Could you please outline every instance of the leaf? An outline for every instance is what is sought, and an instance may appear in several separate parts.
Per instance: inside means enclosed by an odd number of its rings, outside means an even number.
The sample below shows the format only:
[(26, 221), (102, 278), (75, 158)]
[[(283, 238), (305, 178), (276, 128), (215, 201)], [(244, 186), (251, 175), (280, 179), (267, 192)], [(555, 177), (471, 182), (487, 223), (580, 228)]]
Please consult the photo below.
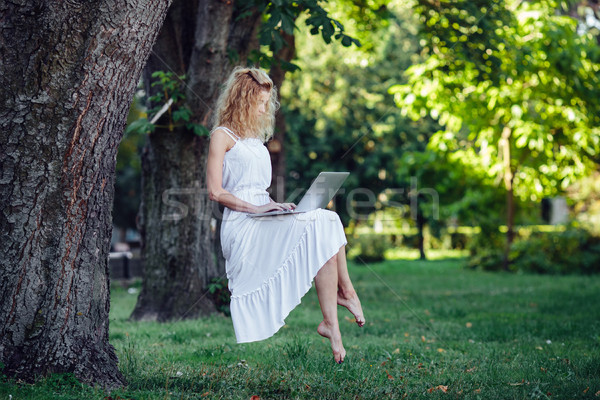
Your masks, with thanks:
[(285, 14), (281, 14), (281, 21), (282, 25), (281, 26), (284, 32), (290, 35), (292, 35), (296, 26), (293, 19), (289, 15)]
[(125, 134), (144, 134), (154, 132), (155, 126), (149, 122), (147, 118), (142, 118), (137, 120), (136, 120), (129, 124), (125, 130)]
[(252, 11), (250, 9), (239, 14), (235, 20), (236, 22), (240, 20), (250, 16), (252, 15)]
[(210, 132), (207, 128), (200, 124), (194, 123), (189, 123), (185, 125), (188, 129), (192, 130), (195, 135), (200, 136), (209, 136)]
[(433, 387), (427, 390), (429, 394), (430, 393), (431, 393), (438, 390), (443, 391), (441, 392), (446, 393), (448, 390), (448, 386), (443, 385), (439, 385), (435, 387)]
[(181, 120), (188, 122), (190, 119), (192, 114), (190, 110), (186, 108), (182, 108), (184, 109), (180, 109), (173, 112), (173, 119), (176, 123), (177, 122)]

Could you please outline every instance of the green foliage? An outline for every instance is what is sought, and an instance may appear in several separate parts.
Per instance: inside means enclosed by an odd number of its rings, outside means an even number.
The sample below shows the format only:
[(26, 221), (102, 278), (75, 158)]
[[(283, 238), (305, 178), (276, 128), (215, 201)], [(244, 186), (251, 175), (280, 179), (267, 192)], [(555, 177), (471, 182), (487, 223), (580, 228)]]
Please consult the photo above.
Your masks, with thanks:
[(230, 293), (228, 289), (228, 282), (226, 278), (222, 278), (214, 277), (208, 284), (207, 288), (208, 292), (212, 295), (214, 304), (217, 308), (217, 310), (230, 317)]
[(600, 237), (600, 171), (597, 171), (590, 176), (578, 181), (567, 189), (568, 200), (572, 205), (573, 212), (577, 221), (584, 227), (595, 235)]
[[(149, 97), (149, 100), (154, 107), (148, 111), (148, 116), (135, 120), (128, 125), (125, 132), (137, 134), (148, 134), (153, 132), (156, 127), (165, 128), (172, 132), (178, 127), (184, 127), (194, 134), (201, 136), (208, 136), (209, 130), (204, 126), (194, 121), (192, 111), (186, 103), (186, 98), (184, 90), (186, 75), (177, 76), (174, 72), (169, 71), (167, 72), (158, 70), (152, 73), (153, 82), (150, 87), (157, 88), (155, 94)], [(156, 125), (157, 122), (166, 120), (162, 115), (166, 115), (167, 119), (163, 125)], [(153, 123), (155, 116), (157, 120)]]
[[(369, 213), (386, 205), (376, 196), (387, 188), (408, 188), (409, 179), (396, 179), (395, 166), (400, 155), (405, 151), (420, 146), (431, 130), (431, 125), (415, 123), (401, 115), (394, 105), (392, 96), (387, 92), (391, 82), (402, 80), (402, 71), (412, 63), (417, 45), (409, 9), (397, 2), (388, 6), (387, 21), (370, 21), (372, 30), (361, 34), (365, 44), (364, 48), (332, 46), (313, 40), (308, 32), (303, 31), (296, 34), (298, 64), (303, 70), (290, 75), (281, 89), (282, 110), (285, 114), (287, 127), (285, 142), (287, 168), (289, 175), (286, 184), (288, 193), (305, 188), (321, 170), (361, 171), (351, 175), (344, 185), (344, 191), (337, 199), (337, 210), (346, 223), (352, 218), (364, 220)], [(357, 29), (366, 25), (365, 21), (354, 9), (339, 5), (332, 13), (347, 22), (349, 29)], [(355, 200), (366, 204), (366, 199), (358, 191), (369, 189), (376, 198), (359, 210), (352, 211), (343, 206)], [(379, 29), (380, 22), (387, 25), (388, 29)]]
[(384, 255), (387, 250), (394, 247), (389, 235), (367, 234), (348, 235), (348, 248), (353, 249), (352, 253), (348, 254), (348, 259), (354, 259), (359, 258), (360, 261), (368, 263), (375, 262), (379, 262), (385, 259)]
[[(593, 235), (585, 229), (575, 227), (571, 227), (563, 231), (542, 231), (536, 230), (529, 232), (522, 230), (512, 245), (509, 253), (511, 262), (510, 267), (511, 272), (523, 272), (547, 274), (591, 274), (600, 272), (600, 237)], [(468, 262), (468, 267), (477, 269), (497, 271), (502, 269), (503, 251), (504, 242), (498, 230), (483, 232), (475, 238), (471, 245), (472, 255)]]
[(540, 273), (559, 274), (577, 273), (588, 274), (600, 272), (600, 237), (593, 236), (588, 231), (578, 228), (571, 228), (561, 232), (539, 232), (524, 240), (517, 241), (511, 248), (512, 269), (520, 271)]
[[(394, 86), (391, 90), (404, 114), (416, 120), (430, 115), (444, 127), (432, 137), (428, 148), (444, 152), (451, 152), (471, 168), (485, 171), (493, 178), (513, 178), (515, 194), (523, 200), (536, 199), (553, 195), (593, 168), (592, 158), (600, 152), (600, 48), (591, 32), (578, 32), (575, 19), (560, 14), (552, 1), (526, 2), (450, 2), (440, 8), (429, 2), (420, 2), (416, 8), (422, 19), (423, 43), (426, 47), (427, 60), (408, 69), (408, 84)], [(507, 153), (510, 158), (510, 176), (503, 158)]]
[(281, 63), (284, 70), (293, 71), (299, 69), (298, 65), (280, 60), (277, 55), (280, 50), (287, 45), (283, 35), (293, 35), (299, 29), (295, 22), (301, 15), (305, 15), (304, 24), (309, 28), (311, 35), (320, 35), (326, 44), (330, 44), (334, 38), (347, 48), (353, 45), (361, 46), (360, 42), (353, 37), (346, 34), (344, 26), (339, 20), (332, 18), (328, 12), (320, 5), (321, 1), (313, 0), (303, 0), (292, 2), (281, 0), (269, 2), (254, 0), (245, 2), (241, 9), (240, 18), (249, 15), (255, 6), (263, 15), (263, 22), (259, 29), (258, 36), (260, 45), (269, 50), (253, 50), (249, 56), (249, 63), (259, 65), (263, 68), (269, 69), (274, 61)]

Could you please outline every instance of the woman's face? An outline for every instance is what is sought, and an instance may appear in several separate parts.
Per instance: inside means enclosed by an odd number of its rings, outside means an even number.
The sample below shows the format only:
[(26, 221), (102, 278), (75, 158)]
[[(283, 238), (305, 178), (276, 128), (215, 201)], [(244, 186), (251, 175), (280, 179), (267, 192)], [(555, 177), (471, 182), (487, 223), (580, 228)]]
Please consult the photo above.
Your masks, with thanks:
[(257, 109), (256, 111), (259, 116), (263, 116), (267, 111), (268, 106), (267, 106), (270, 99), (270, 92), (265, 90), (263, 90), (258, 94), (257, 105), (256, 104)]

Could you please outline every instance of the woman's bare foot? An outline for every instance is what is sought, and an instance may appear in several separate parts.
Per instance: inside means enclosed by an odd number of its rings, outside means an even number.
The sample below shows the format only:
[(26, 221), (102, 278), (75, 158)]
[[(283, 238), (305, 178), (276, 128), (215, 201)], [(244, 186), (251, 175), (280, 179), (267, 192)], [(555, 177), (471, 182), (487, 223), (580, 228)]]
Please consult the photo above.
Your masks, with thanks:
[(346, 354), (346, 352), (343, 346), (342, 341), (341, 334), (339, 330), (339, 326), (333, 327), (328, 324), (323, 320), (319, 325), (317, 329), (318, 333), (322, 336), (330, 339), (332, 349), (335, 361), (340, 364), (343, 362)]
[(359, 299), (355, 291), (352, 295), (345, 294), (339, 289), (337, 299), (337, 304), (343, 306), (349, 310), (354, 316), (357, 324), (361, 328), (366, 322)]

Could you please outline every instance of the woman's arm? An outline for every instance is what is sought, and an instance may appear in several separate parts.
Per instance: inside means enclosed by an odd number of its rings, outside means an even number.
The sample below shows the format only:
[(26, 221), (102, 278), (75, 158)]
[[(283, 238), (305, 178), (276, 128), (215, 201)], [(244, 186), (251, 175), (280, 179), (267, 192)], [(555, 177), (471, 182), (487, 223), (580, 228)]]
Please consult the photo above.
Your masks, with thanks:
[(253, 213), (264, 212), (274, 210), (282, 210), (285, 208), (277, 203), (271, 202), (262, 206), (256, 206), (240, 199), (229, 192), (222, 187), (222, 171), (225, 154), (235, 143), (223, 130), (218, 129), (212, 133), (209, 146), (206, 181), (210, 200), (218, 202), (226, 207), (235, 211)]

